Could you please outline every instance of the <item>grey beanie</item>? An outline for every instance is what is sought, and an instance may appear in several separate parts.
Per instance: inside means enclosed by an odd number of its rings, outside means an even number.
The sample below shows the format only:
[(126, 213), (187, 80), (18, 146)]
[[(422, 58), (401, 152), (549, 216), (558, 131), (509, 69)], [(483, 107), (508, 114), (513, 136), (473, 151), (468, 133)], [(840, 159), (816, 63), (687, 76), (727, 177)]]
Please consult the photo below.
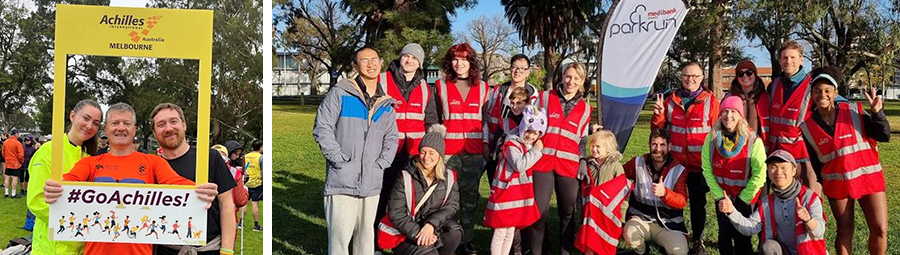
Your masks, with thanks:
[(443, 157), (445, 153), (445, 141), (446, 127), (440, 124), (433, 124), (428, 130), (422, 139), (419, 145), (418, 149), (420, 150), (425, 147), (429, 147), (435, 150)]
[(424, 66), (424, 51), (422, 47), (422, 46), (416, 43), (409, 43), (404, 46), (400, 52), (399, 56), (401, 57), (406, 54), (410, 54), (416, 58), (420, 63), (420, 67)]

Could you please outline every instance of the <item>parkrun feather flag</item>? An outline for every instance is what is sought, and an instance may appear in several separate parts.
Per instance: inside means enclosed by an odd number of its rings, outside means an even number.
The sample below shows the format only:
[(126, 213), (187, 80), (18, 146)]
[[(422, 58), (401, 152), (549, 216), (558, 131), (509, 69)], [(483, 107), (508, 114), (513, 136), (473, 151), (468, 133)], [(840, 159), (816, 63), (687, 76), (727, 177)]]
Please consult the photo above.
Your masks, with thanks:
[(624, 151), (640, 111), (655, 80), (663, 59), (687, 13), (686, 7), (681, 0), (621, 0), (613, 12), (607, 27), (603, 46), (601, 83), (602, 87), (602, 96), (603, 126), (615, 133), (621, 151)]

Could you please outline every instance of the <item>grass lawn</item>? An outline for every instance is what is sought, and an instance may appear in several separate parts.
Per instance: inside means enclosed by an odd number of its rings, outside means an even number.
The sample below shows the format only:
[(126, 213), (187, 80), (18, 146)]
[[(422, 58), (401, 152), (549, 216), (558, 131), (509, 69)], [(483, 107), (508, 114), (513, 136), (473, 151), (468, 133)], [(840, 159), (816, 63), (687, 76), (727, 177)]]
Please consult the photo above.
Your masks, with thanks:
[[(273, 119), (274, 181), (273, 190), (275, 202), (273, 209), (274, 225), (278, 227), (272, 239), (275, 254), (325, 254), (327, 250), (327, 242), (323, 203), (323, 190), (325, 175), (325, 161), (311, 133), (315, 117), (316, 106), (290, 106), (274, 105), (273, 110)], [(900, 139), (900, 135), (895, 135), (892, 142), (880, 144), (881, 157), (887, 183), (888, 208), (890, 213), (900, 207), (900, 191), (893, 189), (900, 188), (900, 172), (896, 171), (900, 166), (900, 143), (895, 139)], [(649, 131), (649, 122), (651, 111), (646, 110), (642, 113), (625, 153), (625, 160), (647, 152), (646, 142)], [(862, 211), (856, 209), (856, 230), (854, 240), (854, 254), (866, 253), (868, 231)], [(716, 249), (717, 227), (712, 202), (709, 202), (707, 224), (704, 235), (710, 254), (719, 254)], [(889, 217), (888, 254), (900, 254), (900, 217)], [(481, 254), (487, 254), (492, 230), (476, 225), (476, 242)], [(889, 102), (885, 107), (894, 131), (900, 130), (900, 102)], [(825, 204), (827, 221), (826, 241), (830, 253), (834, 254), (832, 242), (835, 236), (836, 226), (829, 207)], [(489, 192), (489, 186), (484, 178), (481, 185), (482, 198), (479, 204), (483, 210)], [(558, 222), (556, 216), (551, 216), (551, 240), (557, 240)], [(554, 199), (551, 203), (550, 212), (556, 212)], [(755, 236), (753, 243), (757, 243)]]
[[(20, 229), (24, 224), (26, 211), (25, 196), (17, 199), (4, 198), (0, 198), (0, 224), (0, 250), (6, 247), (8, 241), (14, 238), (30, 236), (31, 232)], [(250, 212), (250, 208), (248, 208), (245, 220), (245, 224), (251, 227), (244, 229), (244, 254), (263, 254), (263, 232), (252, 231), (252, 216)], [(235, 254), (241, 254), (241, 232), (239, 228), (237, 239), (237, 243), (235, 243)], [(271, 227), (271, 224), (266, 224), (265, 220), (261, 218), (261, 225), (264, 227)], [(263, 206), (261, 201), (260, 206), (260, 218), (263, 215), (262, 210)]]

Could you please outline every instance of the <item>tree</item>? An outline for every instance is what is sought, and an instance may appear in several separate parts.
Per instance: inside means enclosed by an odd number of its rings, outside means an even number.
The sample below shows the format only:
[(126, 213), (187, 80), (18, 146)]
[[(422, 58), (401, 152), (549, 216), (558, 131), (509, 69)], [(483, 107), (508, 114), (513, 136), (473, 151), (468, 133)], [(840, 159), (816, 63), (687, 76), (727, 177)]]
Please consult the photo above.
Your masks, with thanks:
[(759, 40), (761, 44), (769, 54), (769, 59), (772, 66), (772, 72), (774, 76), (782, 72), (778, 60), (778, 50), (785, 41), (789, 40), (797, 28), (802, 18), (809, 3), (801, 3), (788, 1), (772, 0), (739, 0), (736, 5), (737, 26), (742, 30), (745, 37), (751, 40)]
[(339, 75), (350, 70), (352, 54), (361, 42), (363, 32), (360, 28), (361, 22), (350, 19), (342, 13), (338, 3), (330, 0), (300, 0), (298, 1), (291, 1), (281, 7), (281, 16), (275, 18), (275, 23), (285, 25), (285, 29), (276, 33), (280, 33), (282, 46), (288, 51), (297, 50), (302, 59), (314, 59), (316, 65), (324, 65), (330, 75), (330, 86), (336, 84)]
[[(603, 1), (600, 0), (500, 0), (505, 9), (505, 17), (518, 31), (520, 39), (526, 44), (530, 46), (540, 43), (544, 50), (543, 62), (547, 73), (544, 80), (545, 89), (551, 89), (556, 70), (560, 67), (561, 61), (554, 63), (552, 57), (561, 51), (564, 60), (568, 50), (578, 36), (586, 31), (588, 23), (588, 18), (593, 16)], [(519, 7), (529, 8), (524, 17), (519, 13)]]
[[(223, 143), (228, 140), (236, 140), (243, 144), (262, 137), (263, 100), (262, 89), (262, 36), (260, 27), (262, 26), (262, 1), (222, 0), (224, 1), (205, 0), (186, 2), (175, 0), (155, 0), (149, 5), (160, 8), (203, 9), (214, 9), (214, 19), (211, 91), (210, 128), (210, 144)], [(193, 68), (194, 64), (190, 61), (156, 62), (160, 65), (159, 73), (169, 81), (177, 82), (190, 76), (188, 71), (180, 73), (162, 67), (167, 66), (180, 69)], [(181, 92), (179, 99), (192, 98)], [(191, 113), (186, 112), (186, 117), (191, 119)]]
[(22, 4), (13, 2), (1, 1), (0, 6), (0, 128), (5, 130), (11, 127), (24, 128), (30, 128), (36, 126), (34, 120), (28, 116), (35, 102), (32, 95), (44, 89), (43, 85), (51, 81), (47, 70), (50, 57), (46, 50), (47, 42), (41, 39), (40, 17), (26, 10)]
[(516, 48), (516, 41), (514, 41), (514, 36), (515, 32), (511, 25), (504, 20), (502, 16), (498, 15), (488, 17), (486, 16), (481, 16), (469, 22), (467, 34), (461, 31), (457, 37), (472, 41), (482, 49), (479, 58), (482, 69), (482, 78), (489, 81), (496, 74), (508, 71), (508, 61), (513, 53), (507, 50)]
[(387, 33), (385, 37), (377, 41), (375, 45), (379, 52), (380, 57), (385, 61), (384, 66), (385, 68), (394, 60), (399, 58), (399, 52), (407, 43), (417, 43), (422, 46), (425, 54), (422, 63), (424, 67), (435, 66), (439, 66), (444, 55), (453, 42), (453, 38), (447, 33), (442, 33), (436, 30), (426, 30), (410, 28), (404, 28), (398, 35), (393, 32)]
[(743, 58), (741, 50), (733, 46), (737, 32), (733, 26), (723, 25), (733, 21), (733, 17), (729, 11), (732, 7), (730, 2), (719, 0), (699, 0), (687, 2), (691, 12), (685, 18), (667, 54), (668, 59), (669, 71), (680, 71), (680, 65), (690, 61), (696, 61), (707, 68), (705, 84), (720, 97), (723, 93), (721, 71), (722, 64), (734, 64)]
[[(813, 52), (812, 57), (813, 65), (822, 66), (836, 66), (842, 69), (844, 73), (844, 80), (839, 82), (845, 85), (859, 71), (868, 65), (883, 62), (882, 57), (897, 51), (898, 38), (897, 31), (898, 24), (888, 16), (893, 6), (879, 7), (879, 4), (889, 4), (883, 1), (865, 0), (842, 1), (836, 0), (816, 1), (820, 9), (815, 10), (811, 16), (801, 24), (802, 30), (798, 33), (800, 38), (812, 44)], [(840, 94), (847, 95), (849, 91), (849, 86), (839, 87)]]
[(390, 33), (397, 35), (401, 34), (404, 29), (411, 29), (427, 31), (436, 31), (440, 34), (450, 34), (450, 17), (455, 16), (458, 9), (463, 8), (467, 9), (476, 6), (476, 0), (440, 0), (418, 1), (374, 0), (341, 0), (341, 7), (348, 12), (364, 31), (366, 44), (375, 44)]

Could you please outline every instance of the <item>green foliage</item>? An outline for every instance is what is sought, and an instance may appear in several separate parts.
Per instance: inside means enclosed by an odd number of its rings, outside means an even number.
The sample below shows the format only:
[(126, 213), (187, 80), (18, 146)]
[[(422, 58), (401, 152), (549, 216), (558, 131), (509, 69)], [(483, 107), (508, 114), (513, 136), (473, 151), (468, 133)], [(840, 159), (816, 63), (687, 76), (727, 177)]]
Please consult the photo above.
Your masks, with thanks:
[(537, 70), (532, 70), (532, 71), (526, 80), (528, 83), (533, 85), (538, 91), (544, 90), (543, 82), (544, 78), (546, 75), (546, 70), (544, 69), (535, 69)]
[(376, 44), (380, 39), (385, 38), (390, 31), (396, 34), (402, 33), (404, 28), (408, 28), (424, 30), (433, 30), (441, 34), (450, 34), (450, 17), (455, 16), (458, 9), (463, 8), (467, 9), (475, 6), (476, 0), (442, 0), (420, 1), (368, 0), (341, 0), (341, 6), (355, 20), (362, 22), (360, 29), (364, 30), (366, 44)]
[(380, 39), (375, 44), (375, 48), (379, 50), (379, 54), (384, 61), (384, 66), (386, 69), (390, 61), (399, 59), (398, 53), (407, 43), (417, 43), (421, 45), (425, 51), (425, 57), (424, 66), (440, 66), (445, 53), (453, 43), (453, 39), (449, 33), (441, 33), (435, 30), (426, 30), (410, 28), (403, 28), (399, 35), (393, 31), (387, 32), (384, 38)]

